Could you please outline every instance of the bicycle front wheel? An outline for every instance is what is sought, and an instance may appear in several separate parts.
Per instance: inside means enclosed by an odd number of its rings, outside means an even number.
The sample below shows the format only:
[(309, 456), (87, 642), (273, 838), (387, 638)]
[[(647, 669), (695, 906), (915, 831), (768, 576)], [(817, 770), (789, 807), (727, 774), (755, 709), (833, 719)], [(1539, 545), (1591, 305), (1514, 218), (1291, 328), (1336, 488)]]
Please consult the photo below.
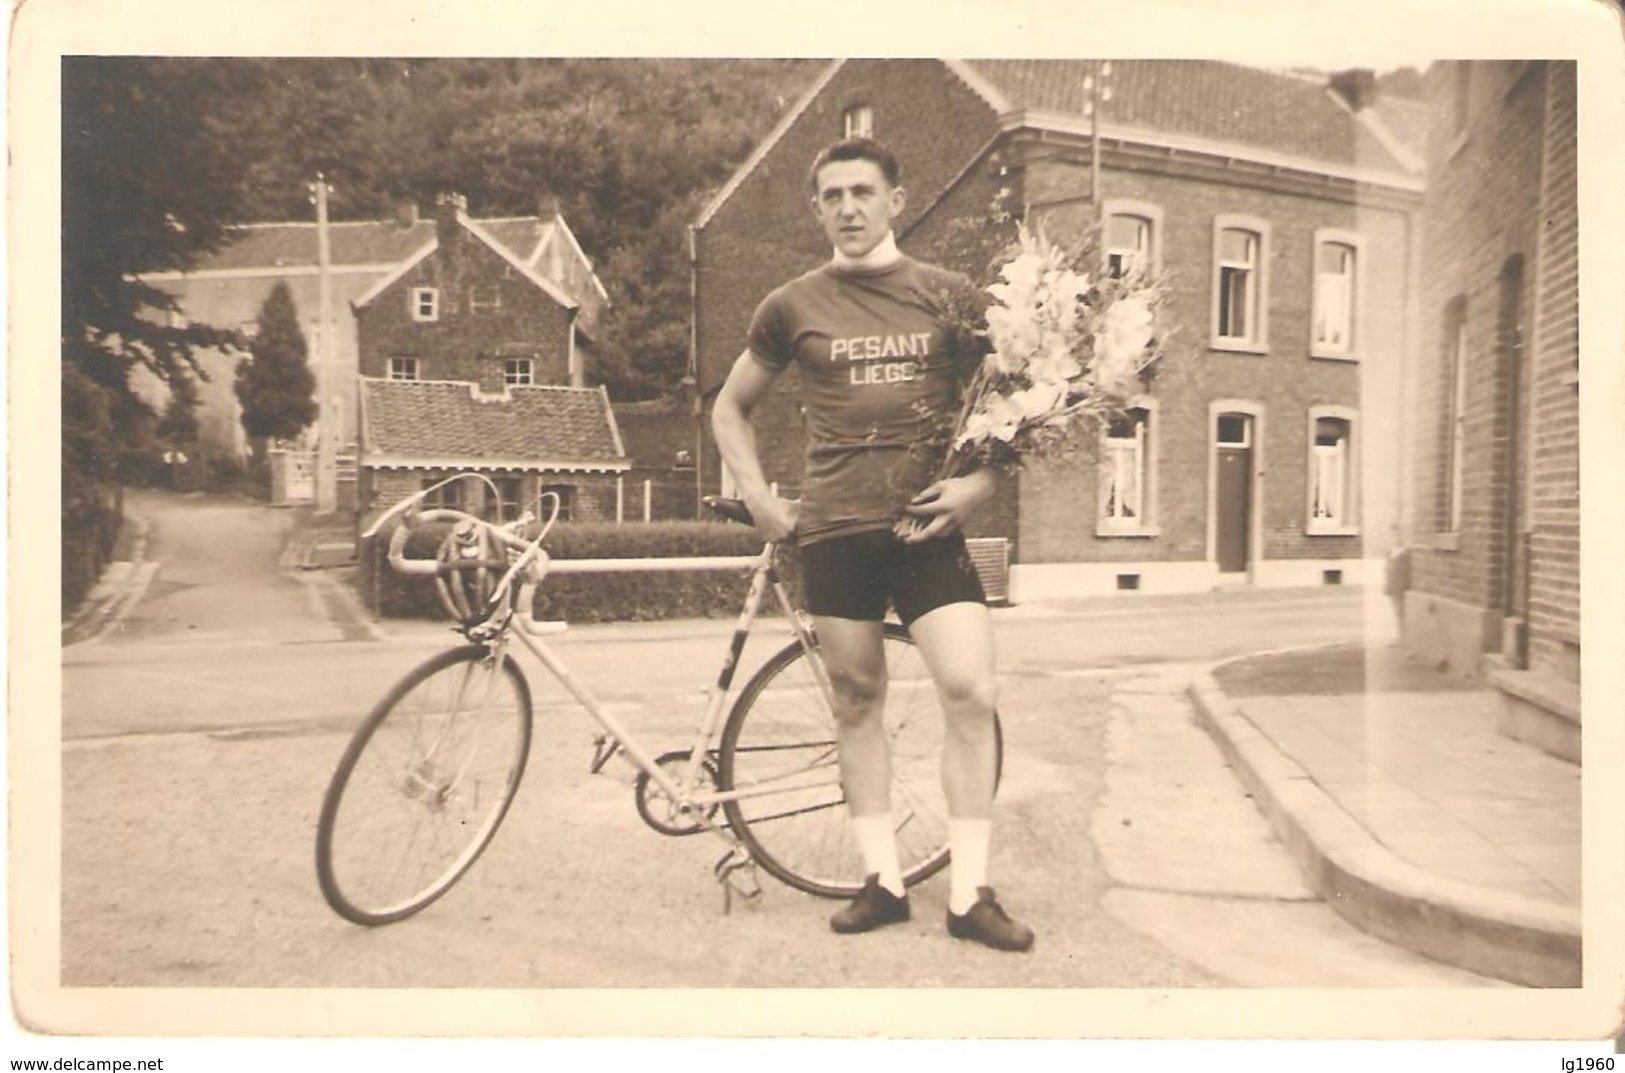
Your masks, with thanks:
[[(727, 822), (765, 871), (794, 888), (823, 897), (850, 898), (861, 889), (866, 869), (854, 838), (840, 780), (834, 718), (813, 662), (798, 642), (777, 652), (747, 683), (729, 714), (719, 745), (719, 787), (742, 795), (723, 804)], [(903, 626), (887, 622), (883, 636), (888, 684), (884, 712), (892, 775), (892, 812), (904, 882), (911, 885), (939, 872), (949, 862), (947, 813), (940, 776), (945, 723), (935, 685), (915, 644)], [(1002, 766), (1002, 735), (995, 713), (995, 777)]]
[(465, 646), (436, 655), (406, 675), (374, 708), (347, 746), (326, 793), (318, 825), (316, 853), (320, 889), (331, 907), (347, 920), (364, 925), (388, 924), (416, 913), (449, 890), (488, 845), (516, 793), (529, 750), (533, 717), (528, 685), (511, 656), (498, 661), (482, 646)]

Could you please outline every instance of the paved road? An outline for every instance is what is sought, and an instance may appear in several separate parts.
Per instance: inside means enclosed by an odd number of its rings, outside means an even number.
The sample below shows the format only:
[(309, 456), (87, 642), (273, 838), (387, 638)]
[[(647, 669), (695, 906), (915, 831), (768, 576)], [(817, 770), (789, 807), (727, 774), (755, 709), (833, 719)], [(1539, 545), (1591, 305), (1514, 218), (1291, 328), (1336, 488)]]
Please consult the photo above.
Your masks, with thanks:
[[(165, 558), (152, 588), (120, 632), (63, 651), (62, 983), (76, 987), (783, 987), (1206, 988), (1232, 986), (1460, 986), (1484, 982), (1418, 959), (1357, 933), (1310, 894), (1214, 747), (1195, 725), (1182, 691), (1194, 664), (1245, 651), (1350, 638), (1383, 621), (1357, 592), (1247, 593), (1013, 609), (997, 616), (1008, 754), (992, 872), (1010, 907), (1035, 925), (1041, 938), (1033, 954), (1014, 958), (947, 942), (941, 932), (945, 881), (920, 889), (913, 923), (868, 937), (834, 938), (823, 925), (831, 905), (771, 883), (758, 906), (725, 917), (709, 869), (718, 852), (709, 839), (663, 839), (639, 823), (624, 785), (585, 771), (593, 725), (538, 676), (540, 723), (525, 786), (497, 841), (463, 884), (430, 910), (401, 925), (366, 931), (340, 922), (314, 889), (312, 835), (324, 784), (355, 720), (395, 677), (452, 635), (436, 626), (399, 626), (388, 641), (362, 640), (301, 582), (276, 571), (277, 515), (255, 505), (164, 501), (156, 513), (154, 545)], [(558, 649), (643, 736), (676, 742), (698, 713), (699, 688), (720, 656), (724, 623), (574, 629)]]

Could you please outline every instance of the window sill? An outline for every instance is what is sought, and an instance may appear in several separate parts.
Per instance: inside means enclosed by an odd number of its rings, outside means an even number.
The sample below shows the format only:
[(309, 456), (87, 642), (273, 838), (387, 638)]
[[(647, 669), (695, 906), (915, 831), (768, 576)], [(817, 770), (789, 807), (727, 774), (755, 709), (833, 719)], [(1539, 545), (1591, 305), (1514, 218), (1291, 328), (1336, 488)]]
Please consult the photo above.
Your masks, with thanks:
[(1312, 349), (1310, 353), (1311, 359), (1357, 364), (1361, 360), (1357, 354), (1346, 352)]
[(1255, 342), (1215, 338), (1210, 340), (1209, 349), (1215, 351), (1248, 354), (1259, 356), (1268, 356), (1267, 344)]
[(1359, 526), (1327, 527), (1318, 527), (1306, 528), (1305, 534), (1310, 537), (1356, 537), (1362, 534)]
[(1125, 527), (1115, 527), (1103, 525), (1097, 525), (1095, 535), (1100, 538), (1114, 538), (1145, 539), (1158, 537), (1162, 534), (1159, 526)]

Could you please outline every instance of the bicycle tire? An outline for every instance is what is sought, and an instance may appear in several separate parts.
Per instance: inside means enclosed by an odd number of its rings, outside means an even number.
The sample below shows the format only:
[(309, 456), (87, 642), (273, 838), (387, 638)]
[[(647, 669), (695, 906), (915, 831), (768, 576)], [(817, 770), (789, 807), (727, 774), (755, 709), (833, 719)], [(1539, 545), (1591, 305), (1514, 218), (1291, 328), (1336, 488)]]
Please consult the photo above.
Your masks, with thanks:
[(316, 863), (321, 891), (334, 912), (354, 923), (371, 926), (395, 922), (417, 913), (450, 890), (488, 846), (516, 794), (529, 752), (533, 717), (528, 682), (511, 656), (504, 655), (500, 670), (484, 646), (470, 645), (438, 653), (409, 672), (379, 701), (350, 740), (326, 791), (317, 830)]
[[(816, 788), (746, 797), (723, 803), (727, 823), (766, 872), (793, 888), (821, 897), (850, 898), (860, 890), (866, 870), (852, 834), (838, 773), (833, 717), (798, 641), (775, 653), (749, 680), (730, 711), (718, 747), (718, 781), (722, 791), (745, 789), (785, 777), (795, 764), (828, 768), (835, 778)], [(939, 783), (944, 720), (934, 684), (912, 638), (902, 626), (886, 622), (883, 638), (889, 672), (885, 716), (891, 750), (893, 815), (904, 882), (909, 886), (929, 878), (948, 864), (947, 811)], [(1002, 730), (995, 712), (995, 787), (1003, 765)]]

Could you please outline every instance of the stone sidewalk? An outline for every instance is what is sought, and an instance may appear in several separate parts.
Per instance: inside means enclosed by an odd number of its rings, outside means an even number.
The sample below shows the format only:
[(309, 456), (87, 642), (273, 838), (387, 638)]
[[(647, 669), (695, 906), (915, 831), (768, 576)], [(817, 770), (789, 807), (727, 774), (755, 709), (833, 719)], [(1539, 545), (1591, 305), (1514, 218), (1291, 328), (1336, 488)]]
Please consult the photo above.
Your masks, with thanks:
[(1347, 918), (1376, 936), (1447, 963), (1530, 986), (1574, 987), (1580, 984), (1580, 768), (1497, 732), (1498, 692), (1485, 683), (1449, 677), (1410, 660), (1397, 644), (1374, 643), (1278, 653), (1233, 660), (1197, 677), (1190, 689), (1201, 717), (1320, 896)]

